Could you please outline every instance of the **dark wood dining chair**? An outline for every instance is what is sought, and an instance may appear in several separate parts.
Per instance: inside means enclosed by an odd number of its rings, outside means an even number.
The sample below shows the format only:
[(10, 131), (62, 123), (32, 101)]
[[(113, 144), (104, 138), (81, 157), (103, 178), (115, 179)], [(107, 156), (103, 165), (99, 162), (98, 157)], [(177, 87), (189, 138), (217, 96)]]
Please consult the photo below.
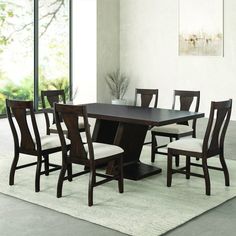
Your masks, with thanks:
[[(61, 103), (66, 104), (66, 101), (65, 94), (64, 90), (42, 90), (41, 93), (42, 106), (45, 118), (46, 124), (46, 132), (48, 135), (52, 133), (57, 133), (57, 130), (55, 122), (55, 118), (53, 112), (53, 104), (56, 103)], [(63, 128), (65, 135), (67, 130), (64, 123), (62, 123), (62, 130)], [(84, 127), (83, 123), (80, 123), (80, 128), (83, 132), (84, 131)], [(50, 115), (48, 114), (51, 114), (51, 117), (49, 118)]]
[[(134, 105), (137, 106), (140, 104), (140, 106), (145, 107), (150, 107), (156, 108), (158, 103), (158, 89), (140, 89), (136, 88), (135, 91), (135, 98)], [(152, 101), (153, 101), (153, 105), (151, 106)]]
[[(79, 106), (59, 104), (55, 103), (54, 106), (56, 122), (58, 133), (60, 138), (62, 149), (62, 155), (63, 163), (61, 171), (59, 176), (57, 188), (57, 196), (59, 199), (62, 195), (62, 189), (64, 180), (72, 181), (73, 178), (90, 172), (89, 178), (88, 197), (88, 205), (91, 206), (93, 205), (93, 191), (94, 187), (98, 186), (112, 180), (118, 180), (118, 184), (119, 192), (123, 194), (123, 149), (117, 146), (103, 143), (92, 142), (90, 131), (90, 127), (88, 120), (86, 106), (82, 105)], [(117, 165), (117, 169), (113, 171), (116, 174), (112, 175), (98, 173), (96, 171), (97, 167), (114, 161)], [(68, 130), (68, 136), (70, 140), (71, 147), (69, 152), (67, 152), (66, 145), (66, 139), (63, 132), (60, 120), (61, 118)], [(84, 124), (86, 137), (86, 142), (82, 141), (81, 132), (78, 125), (79, 123), (79, 119), (82, 119)], [(72, 164), (84, 165), (85, 167), (84, 171), (77, 173), (72, 174)], [(96, 180), (96, 176), (102, 177), (103, 179), (98, 181)], [(69, 175), (65, 176), (66, 170), (68, 170), (68, 174)]]
[[(22, 101), (10, 100), (6, 99), (6, 109), (9, 122), (13, 136), (14, 142), (14, 156), (10, 172), (9, 185), (14, 185), (14, 179), (16, 170), (31, 166), (36, 164), (35, 185), (35, 192), (40, 192), (40, 176), (44, 174), (48, 176), (50, 172), (55, 171), (61, 169), (61, 166), (55, 164), (49, 163), (49, 156), (50, 154), (58, 152), (62, 150), (60, 141), (57, 135), (48, 135), (40, 136), (33, 108), (33, 101)], [(32, 155), (36, 157), (37, 161), (27, 164), (22, 165), (18, 165), (20, 154)], [(42, 162), (45, 166), (45, 170), (41, 171)], [(18, 124), (19, 129), (16, 128), (16, 124)], [(30, 115), (27, 118), (27, 112)], [(66, 145), (65, 148), (69, 148)]]
[[(157, 136), (168, 137), (169, 137), (171, 143), (173, 139), (177, 140), (183, 137), (190, 136), (196, 138), (196, 119), (194, 119), (191, 126), (190, 126), (188, 121), (184, 122), (180, 122), (175, 124), (166, 125), (157, 127), (153, 127), (151, 130), (152, 141), (151, 160), (153, 163), (155, 160), (155, 154), (160, 154), (167, 155), (167, 152), (161, 151), (160, 149), (168, 146), (166, 145), (168, 144), (158, 146), (157, 137)], [(180, 110), (185, 111), (189, 111), (191, 110), (198, 113), (200, 101), (200, 91), (192, 91), (174, 90), (174, 96), (173, 100), (172, 109)], [(176, 156), (176, 166), (179, 166), (179, 158), (180, 157)], [(177, 107), (179, 104), (179, 108)]]
[[(168, 154), (167, 177), (167, 186), (170, 187), (172, 182), (172, 174), (177, 173), (182, 173), (186, 175), (186, 179), (188, 179), (192, 176), (201, 177), (205, 179), (205, 189), (206, 195), (211, 195), (211, 189), (209, 173), (209, 169), (223, 171), (225, 179), (225, 186), (229, 186), (230, 184), (229, 174), (226, 163), (224, 157), (224, 144), (225, 136), (230, 119), (232, 106), (232, 99), (226, 101), (216, 102), (211, 102), (211, 106), (209, 119), (204, 138), (203, 140), (194, 138), (182, 139), (172, 142), (168, 144)], [(172, 157), (176, 155), (181, 155), (186, 156), (186, 167), (178, 169), (179, 170), (172, 169)], [(208, 159), (215, 156), (219, 155), (220, 162), (222, 167), (208, 166)], [(202, 167), (203, 171), (203, 175), (196, 173), (191, 173), (191, 166)], [(192, 157), (200, 158), (202, 161), (201, 165), (197, 163), (192, 163), (190, 159)]]
[[(158, 97), (159, 91), (158, 89), (140, 89), (136, 88), (135, 91), (135, 97), (134, 104), (135, 106), (148, 107), (157, 108), (158, 101)], [(153, 142), (149, 141), (147, 142), (145, 142), (144, 145), (150, 144)], [(150, 126), (148, 130), (151, 130), (152, 126)]]

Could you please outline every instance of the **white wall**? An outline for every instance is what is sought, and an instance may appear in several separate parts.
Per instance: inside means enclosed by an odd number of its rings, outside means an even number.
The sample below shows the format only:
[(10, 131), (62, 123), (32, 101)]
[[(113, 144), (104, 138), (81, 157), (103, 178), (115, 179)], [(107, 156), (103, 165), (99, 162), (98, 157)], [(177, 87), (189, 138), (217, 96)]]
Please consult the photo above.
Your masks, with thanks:
[[(224, 57), (178, 56), (178, 0), (120, 0), (120, 62), (121, 70), (126, 73), (131, 77), (131, 82), (127, 96), (130, 101), (134, 98), (134, 87), (147, 88), (160, 88), (159, 101), (159, 107), (171, 107), (172, 101), (172, 93), (173, 89), (193, 90), (201, 90), (201, 98), (200, 111), (204, 112), (208, 115), (211, 100), (222, 100), (232, 98), (236, 104), (236, 13), (236, 0), (225, 0), (224, 19)], [(236, 120), (236, 109), (233, 108), (232, 115), (232, 119)]]
[(96, 102), (97, 98), (97, 33), (97, 0), (74, 0), (73, 3), (73, 91), (74, 94), (77, 89), (78, 91), (75, 97), (74, 102), (80, 104), (85, 103)]
[(107, 87), (105, 81), (106, 74), (119, 68), (120, 56), (119, 57), (120, 47), (119, 49), (120, 39), (119, 37), (120, 31), (119, 27), (120, 23), (120, 16), (119, 7), (120, 3), (119, 0), (97, 0), (97, 17), (98, 15), (97, 22), (97, 72), (98, 90), (98, 94), (97, 94), (99, 102), (110, 102), (111, 98)]
[(120, 58), (119, 54), (120, 50), (119, 46), (120, 42), (119, 33), (120, 35), (120, 14), (119, 10), (120, 2), (119, 0), (73, 0), (73, 90), (79, 89), (74, 101), (77, 103), (86, 103), (98, 101), (99, 102), (110, 102), (111, 98), (107, 87), (105, 81), (106, 74), (119, 68)]

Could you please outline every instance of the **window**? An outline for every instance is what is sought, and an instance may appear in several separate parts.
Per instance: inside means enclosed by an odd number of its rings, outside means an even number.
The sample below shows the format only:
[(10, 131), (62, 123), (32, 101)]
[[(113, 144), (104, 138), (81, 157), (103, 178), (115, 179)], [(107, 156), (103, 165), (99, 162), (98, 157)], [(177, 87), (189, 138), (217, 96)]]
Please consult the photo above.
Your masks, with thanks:
[(39, 0), (39, 65), (39, 79), (38, 83), (39, 95), (41, 90), (58, 89), (64, 89), (68, 100), (69, 96), (69, 31), (69, 0)]
[(34, 86), (33, 73), (33, 0), (9, 0), (5, 1), (0, 1), (0, 76), (0, 114), (5, 114), (5, 98), (24, 99), (33, 99), (33, 90)]
[[(36, 98), (36, 108), (40, 107), (40, 91), (43, 89), (65, 89), (67, 97), (69, 97), (70, 83), (70, 74), (69, 70), (70, 62), (69, 48), (70, 42), (70, 0), (0, 0), (0, 91), (0, 115), (5, 113), (5, 98), (12, 98), (22, 100), (32, 100)], [(38, 55), (36, 55), (38, 63), (34, 64), (34, 47), (37, 48)], [(34, 41), (35, 25), (38, 25), (38, 38)], [(39, 71), (36, 77), (34, 71)], [(38, 19), (38, 22), (34, 22), (34, 19)], [(39, 91), (34, 91), (36, 87)]]

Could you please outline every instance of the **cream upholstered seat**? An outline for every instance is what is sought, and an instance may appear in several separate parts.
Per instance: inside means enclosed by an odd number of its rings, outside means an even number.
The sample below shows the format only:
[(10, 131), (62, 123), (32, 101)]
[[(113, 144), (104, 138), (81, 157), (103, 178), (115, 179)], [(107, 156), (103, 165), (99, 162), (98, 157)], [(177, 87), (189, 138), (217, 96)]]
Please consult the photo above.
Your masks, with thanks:
[[(155, 160), (155, 154), (159, 154), (166, 155), (166, 153), (162, 151), (162, 148), (167, 146), (166, 144), (164, 145), (158, 145), (158, 142), (156, 137), (160, 136), (163, 137), (169, 137), (171, 143), (174, 139), (177, 140), (183, 137), (191, 136), (196, 139), (196, 119), (194, 119), (191, 126), (188, 122), (189, 121), (179, 122), (178, 124), (174, 124), (166, 125), (158, 127), (154, 127), (151, 129), (152, 141), (151, 161), (154, 162)], [(172, 107), (172, 109), (177, 109), (178, 102), (179, 104), (179, 110), (186, 111), (192, 110), (191, 107), (193, 107), (193, 112), (198, 112), (200, 100), (200, 91), (190, 91), (174, 90), (174, 97)], [(180, 157), (176, 156), (176, 166), (179, 166), (179, 158)]]
[[(59, 147), (61, 147), (61, 143), (59, 138), (58, 135), (52, 134), (54, 135), (46, 135), (40, 136), (41, 145), (41, 149), (44, 150), (51, 149)], [(35, 144), (36, 149), (37, 148), (37, 144), (34, 138), (33, 140)], [(69, 144), (69, 140), (67, 139), (66, 138), (66, 142), (67, 146)]]
[(163, 133), (180, 134), (188, 132), (193, 132), (193, 128), (189, 126), (185, 125), (177, 124), (169, 124), (171, 125), (166, 125), (158, 127), (153, 127), (151, 130), (151, 131)]
[[(221, 171), (224, 173), (225, 181), (225, 187), (230, 185), (228, 169), (224, 157), (224, 142), (225, 136), (228, 126), (230, 120), (232, 105), (232, 99), (230, 99), (226, 101), (216, 102), (212, 102), (211, 107), (210, 114), (206, 131), (203, 140), (199, 139), (191, 138), (185, 138), (172, 142), (168, 144), (168, 152), (167, 175), (167, 186), (170, 187), (172, 182), (172, 174), (177, 173), (181, 173), (186, 175), (186, 179), (188, 179), (192, 176), (200, 177), (205, 179), (205, 189), (206, 195), (210, 195), (211, 191), (210, 178), (209, 173), (209, 169), (212, 169)], [(178, 169), (172, 169), (172, 157), (177, 155), (186, 156), (186, 166)], [(222, 167), (209, 166), (208, 159), (212, 157), (216, 158), (218, 154), (220, 161)], [(203, 171), (203, 174), (195, 173), (191, 172), (191, 166), (202, 167)], [(201, 159), (201, 164), (193, 162), (189, 158), (193, 157)]]
[(202, 153), (203, 143), (203, 139), (189, 138), (185, 138), (169, 143), (167, 146), (167, 148), (170, 148), (178, 150), (183, 150), (193, 152)]
[[(114, 145), (102, 143), (92, 142), (90, 131), (90, 126), (88, 122), (87, 110), (85, 105), (77, 105), (77, 106), (54, 103), (54, 109), (56, 124), (62, 147), (62, 153), (63, 163), (60, 175), (59, 174), (57, 189), (57, 196), (59, 199), (62, 195), (62, 189), (64, 180), (72, 181), (72, 178), (83, 174), (90, 173), (89, 180), (88, 203), (89, 207), (93, 205), (93, 188), (112, 180), (117, 180), (119, 192), (123, 194), (123, 155), (124, 151), (121, 147)], [(62, 127), (62, 122), (65, 122), (70, 140), (70, 149), (68, 153), (66, 149), (66, 139)], [(115, 164), (115, 168), (111, 170), (107, 167), (107, 172), (104, 174), (96, 172), (97, 167), (107, 165), (108, 167), (110, 162)], [(85, 165), (85, 170), (72, 174), (72, 164)], [(82, 132), (77, 124), (83, 119), (85, 130), (86, 142), (83, 141)], [(102, 177), (102, 180), (96, 180), (96, 176)], [(67, 170), (68, 176), (65, 176)]]
[[(124, 152), (124, 151), (121, 147), (114, 145), (107, 144), (94, 142), (92, 143), (94, 152), (94, 158), (97, 159), (106, 158), (104, 157), (120, 154)], [(88, 144), (85, 144), (84, 146), (85, 150), (88, 154), (88, 157), (89, 159), (89, 155)]]

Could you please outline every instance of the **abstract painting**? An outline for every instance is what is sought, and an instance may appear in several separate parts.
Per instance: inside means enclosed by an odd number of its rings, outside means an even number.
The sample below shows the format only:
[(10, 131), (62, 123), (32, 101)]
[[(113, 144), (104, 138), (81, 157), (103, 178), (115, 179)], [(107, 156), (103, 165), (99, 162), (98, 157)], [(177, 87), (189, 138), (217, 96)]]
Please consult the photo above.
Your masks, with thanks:
[(179, 0), (179, 55), (184, 56), (184, 55), (201, 56), (223, 56), (223, 4), (224, 4), (223, 0)]

